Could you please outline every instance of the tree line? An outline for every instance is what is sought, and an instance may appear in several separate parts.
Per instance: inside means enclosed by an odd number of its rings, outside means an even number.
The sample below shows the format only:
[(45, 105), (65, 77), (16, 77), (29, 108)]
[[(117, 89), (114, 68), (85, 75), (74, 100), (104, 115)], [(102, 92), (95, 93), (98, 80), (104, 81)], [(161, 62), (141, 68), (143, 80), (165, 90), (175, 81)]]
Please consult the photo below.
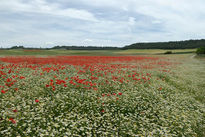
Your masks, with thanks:
[(46, 50), (51, 49), (56, 49), (73, 50), (118, 50), (135, 49), (190, 49), (202, 47), (205, 47), (205, 39), (201, 39), (199, 40), (191, 40), (179, 41), (161, 42), (154, 42), (140, 43), (136, 43), (122, 47), (123, 48), (117, 47), (111, 47), (88, 46), (55, 46), (51, 48), (30, 48), (22, 46), (14, 46), (10, 48), (0, 48), (3, 49), (37, 49)]
[(121, 49), (192, 49), (201, 47), (205, 46), (205, 39), (200, 39), (202, 40), (194, 40), (178, 41), (162, 42), (158, 42), (142, 43), (137, 43), (126, 46)]

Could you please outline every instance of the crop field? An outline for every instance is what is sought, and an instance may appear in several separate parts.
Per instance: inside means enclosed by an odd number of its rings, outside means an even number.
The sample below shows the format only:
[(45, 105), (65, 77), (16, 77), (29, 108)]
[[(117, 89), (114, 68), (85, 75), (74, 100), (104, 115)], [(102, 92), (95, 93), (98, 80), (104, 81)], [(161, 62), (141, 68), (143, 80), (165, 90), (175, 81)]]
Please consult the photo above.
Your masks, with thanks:
[(69, 56), (0, 56), (0, 136), (41, 136), (45, 137), (56, 136), (120, 136), (124, 137), (128, 136), (132, 137), (137, 136), (193, 136), (200, 137), (205, 136), (205, 60), (193, 58), (193, 54), (179, 54), (175, 55), (149, 55), (145, 56), (141, 55), (133, 56), (76, 56), (78, 55)]
[(56, 55), (60, 56), (64, 55), (65, 56), (75, 55), (79, 55), (98, 56), (108, 56), (133, 55), (159, 55), (165, 53), (166, 51), (170, 51), (175, 54), (188, 54), (193, 53), (197, 50), (195, 49), (185, 49), (181, 50), (179, 49), (171, 50), (153, 49), (137, 49), (119, 50), (60, 50), (62, 49), (56, 50), (39, 50), (41, 49), (34, 50), (16, 49), (12, 49), (14, 50), (0, 50), (0, 56), (15, 56), (28, 55), (49, 56), (56, 56)]

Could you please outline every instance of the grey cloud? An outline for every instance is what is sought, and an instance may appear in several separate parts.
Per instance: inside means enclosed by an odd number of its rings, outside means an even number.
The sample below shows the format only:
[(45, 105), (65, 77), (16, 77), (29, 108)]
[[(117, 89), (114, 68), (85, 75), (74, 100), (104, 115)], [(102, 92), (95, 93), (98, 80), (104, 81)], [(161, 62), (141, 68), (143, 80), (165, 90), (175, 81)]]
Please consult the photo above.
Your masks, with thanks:
[(23, 1), (18, 0), (11, 2), (12, 1), (7, 2), (7, 0), (3, 0), (1, 3), (0, 7), (0, 11), (20, 12), (34, 13), (41, 14), (48, 14), (58, 16), (68, 17), (73, 18), (85, 20), (92, 21), (97, 21), (93, 14), (85, 10), (80, 9), (70, 8), (63, 9), (59, 8), (58, 4), (51, 4), (43, 0), (35, 0), (25, 3), (21, 2)]
[(205, 13), (204, 9), (205, 1), (201, 0), (165, 0), (143, 0), (81, 0), (76, 1), (72, 0), (35, 0), (31, 1), (23, 0), (17, 0), (13, 1), (5, 0), (1, 0), (0, 9), (0, 45), (5, 46), (21, 45), (36, 46), (69, 45), (98, 45), (121, 46), (133, 43), (133, 42), (152, 41), (161, 41), (176, 40), (196, 38), (204, 38), (205, 36), (204, 32), (205, 28), (205, 19), (204, 17)]

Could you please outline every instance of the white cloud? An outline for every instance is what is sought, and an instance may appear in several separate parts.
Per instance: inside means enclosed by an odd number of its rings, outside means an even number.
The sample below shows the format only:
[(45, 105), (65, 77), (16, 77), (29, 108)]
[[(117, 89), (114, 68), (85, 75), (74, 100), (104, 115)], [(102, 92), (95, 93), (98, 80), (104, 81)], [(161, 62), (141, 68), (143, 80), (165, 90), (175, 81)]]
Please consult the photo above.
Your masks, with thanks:
[(137, 20), (133, 17), (129, 17), (128, 24), (132, 26), (133, 25), (135, 25), (135, 20)]
[(163, 23), (159, 20), (153, 20), (152, 23), (154, 24), (158, 24)]
[(56, 43), (52, 42), (47, 42), (44, 44), (49, 45), (54, 45)]
[(83, 42), (93, 42), (93, 40), (91, 39), (84, 39)]

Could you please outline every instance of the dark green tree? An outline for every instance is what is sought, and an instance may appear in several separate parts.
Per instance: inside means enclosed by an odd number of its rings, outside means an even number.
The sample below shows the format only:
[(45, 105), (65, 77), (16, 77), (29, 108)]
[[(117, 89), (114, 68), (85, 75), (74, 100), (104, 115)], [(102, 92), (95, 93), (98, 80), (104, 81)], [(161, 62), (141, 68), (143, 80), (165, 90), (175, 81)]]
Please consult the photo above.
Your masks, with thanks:
[(205, 46), (198, 48), (197, 49), (196, 53), (199, 54), (205, 54)]

